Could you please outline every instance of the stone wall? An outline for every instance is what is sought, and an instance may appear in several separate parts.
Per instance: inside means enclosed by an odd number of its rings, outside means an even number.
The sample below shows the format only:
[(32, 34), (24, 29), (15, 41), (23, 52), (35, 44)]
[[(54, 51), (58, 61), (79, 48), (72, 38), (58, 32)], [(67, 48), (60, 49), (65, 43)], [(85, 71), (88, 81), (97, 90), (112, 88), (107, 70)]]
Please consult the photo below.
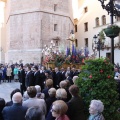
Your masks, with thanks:
[[(6, 43), (7, 49), (6, 58), (6, 62), (13, 61), (13, 62), (17, 62), (22, 59), (25, 63), (31, 62), (35, 62), (36, 63), (41, 62), (41, 52), (45, 44), (49, 45), (51, 40), (58, 37), (59, 39), (59, 46), (65, 45), (64, 46), (64, 51), (69, 42), (65, 39), (68, 38), (70, 34), (70, 30), (74, 29), (73, 28), (72, 18), (70, 18), (69, 4), (66, 2), (69, 0), (63, 1), (65, 0), (52, 0), (54, 1), (46, 0), (8, 0), (8, 3), (10, 3), (9, 8), (7, 8), (9, 11), (9, 17), (7, 17), (7, 45)], [(54, 4), (58, 5), (57, 11), (54, 11)], [(57, 24), (57, 29), (55, 32), (54, 29), (54, 24)]]

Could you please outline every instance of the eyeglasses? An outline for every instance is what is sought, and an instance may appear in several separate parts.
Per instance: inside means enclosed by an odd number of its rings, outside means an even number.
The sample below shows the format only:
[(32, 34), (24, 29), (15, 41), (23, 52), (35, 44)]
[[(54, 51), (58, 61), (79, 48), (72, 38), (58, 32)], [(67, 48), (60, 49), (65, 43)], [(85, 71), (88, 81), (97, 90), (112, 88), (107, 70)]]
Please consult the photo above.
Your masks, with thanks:
[(52, 112), (58, 112), (52, 108), (51, 111)]

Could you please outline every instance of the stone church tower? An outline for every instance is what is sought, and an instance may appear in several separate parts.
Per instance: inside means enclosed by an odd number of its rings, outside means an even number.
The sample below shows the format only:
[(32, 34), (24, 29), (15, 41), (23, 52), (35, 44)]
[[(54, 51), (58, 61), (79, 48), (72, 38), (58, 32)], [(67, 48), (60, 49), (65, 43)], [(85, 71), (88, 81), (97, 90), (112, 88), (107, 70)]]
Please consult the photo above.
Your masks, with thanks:
[(53, 40), (53, 41), (58, 48), (62, 47), (61, 48), (65, 51), (67, 49), (65, 49), (69, 43), (70, 42), (66, 40), (70, 35), (70, 31), (74, 29), (73, 19), (72, 14), (72, 0), (7, 0), (6, 3), (6, 51), (5, 56), (6, 62), (8, 62), (12, 61), (13, 63), (18, 62), (23, 59), (23, 63), (30, 63), (32, 62), (39, 63), (41, 62), (42, 54), (42, 49), (44, 48), (44, 44), (50, 46), (50, 41)]

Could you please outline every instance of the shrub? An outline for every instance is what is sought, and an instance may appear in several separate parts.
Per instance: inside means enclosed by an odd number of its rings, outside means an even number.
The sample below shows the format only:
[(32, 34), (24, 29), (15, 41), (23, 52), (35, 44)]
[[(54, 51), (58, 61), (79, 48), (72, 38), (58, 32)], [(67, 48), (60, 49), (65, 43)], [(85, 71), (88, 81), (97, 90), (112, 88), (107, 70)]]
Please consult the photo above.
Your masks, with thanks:
[[(105, 107), (103, 114), (106, 120), (118, 120), (120, 118), (117, 113), (116, 111), (120, 105), (118, 98), (117, 85), (116, 81), (114, 79), (114, 75), (113, 66), (108, 59), (107, 59), (99, 58), (101, 59), (87, 60), (86, 59), (85, 64), (82, 68), (82, 70), (80, 74), (79, 73), (79, 78), (76, 82), (77, 85), (79, 86), (81, 95), (82, 96), (85, 103), (87, 114), (87, 115), (89, 114), (88, 111), (89, 105), (91, 100), (96, 99), (97, 99), (101, 100), (104, 104), (104, 109)], [(117, 118), (118, 116), (118, 119)]]

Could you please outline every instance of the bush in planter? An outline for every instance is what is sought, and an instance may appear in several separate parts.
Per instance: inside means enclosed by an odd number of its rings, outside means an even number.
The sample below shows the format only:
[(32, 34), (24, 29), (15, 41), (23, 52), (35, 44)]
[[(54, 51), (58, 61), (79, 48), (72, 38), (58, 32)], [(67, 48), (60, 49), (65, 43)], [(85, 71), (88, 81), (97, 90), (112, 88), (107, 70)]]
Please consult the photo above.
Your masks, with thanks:
[(104, 31), (107, 37), (113, 38), (118, 36), (120, 31), (120, 27), (117, 25), (111, 24), (113, 25), (109, 25), (106, 29), (105, 27)]
[[(94, 99), (98, 99), (102, 101), (104, 104), (105, 109), (104, 110), (103, 114), (105, 118), (105, 120), (119, 120), (120, 116), (119, 117), (116, 111), (119, 106), (120, 108), (120, 101), (118, 101), (117, 85), (115, 80), (114, 79), (113, 65), (112, 65), (108, 59), (104, 59), (102, 58), (100, 59), (90, 60), (86, 60), (84, 66), (82, 66), (82, 70), (80, 74), (79, 73), (79, 78), (76, 82), (77, 85), (79, 86), (81, 95), (82, 96), (86, 106), (86, 109), (87, 111), (89, 107), (90, 101)], [(88, 111), (87, 112), (87, 116), (88, 115)]]

